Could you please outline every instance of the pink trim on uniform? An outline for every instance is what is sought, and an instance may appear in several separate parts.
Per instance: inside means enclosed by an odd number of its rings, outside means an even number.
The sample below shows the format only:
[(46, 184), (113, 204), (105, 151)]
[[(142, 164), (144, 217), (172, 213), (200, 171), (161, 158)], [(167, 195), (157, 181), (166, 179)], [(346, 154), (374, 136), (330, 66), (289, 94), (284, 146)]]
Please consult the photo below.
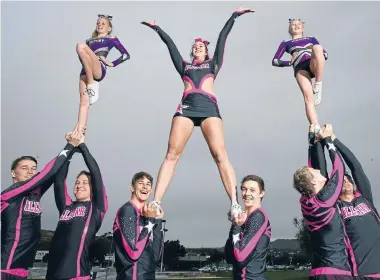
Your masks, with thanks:
[(78, 251), (77, 262), (77, 276), (75, 277), (80, 277), (81, 269), (80, 263), (81, 257), (83, 250), (84, 244), (86, 237), (87, 232), (91, 218), (92, 214), (92, 202), (91, 202), (89, 211), (85, 226), (85, 227), (82, 234), (80, 246)]
[(21, 268), (16, 268), (18, 269), (12, 269), (0, 270), (1, 273), (11, 274), (12, 275), (22, 277), (27, 277), (29, 273), (29, 271)]
[(6, 200), (19, 194), (31, 187), (31, 186), (35, 184), (44, 177), (46, 176), (46, 174), (50, 172), (53, 166), (57, 159), (58, 158), (55, 158), (47, 164), (43, 170), (31, 180), (20, 187), (6, 193), (2, 195), (2, 200)]
[(327, 267), (323, 267), (319, 268), (311, 269), (309, 274), (310, 276), (325, 275), (342, 275), (351, 276), (351, 272), (349, 271), (339, 269), (335, 268)]
[(21, 225), (22, 213), (23, 209), (23, 205), (25, 198), (25, 196), (22, 200), (19, 210), (19, 215), (16, 222), (15, 235), (15, 240), (10, 253), (7, 265), (7, 269), (8, 271), (11, 267), (15, 251), (17, 247), (20, 237)]
[(87, 280), (91, 279), (91, 276), (89, 275), (87, 276), (81, 276), (73, 278), (68, 279), (70, 280)]

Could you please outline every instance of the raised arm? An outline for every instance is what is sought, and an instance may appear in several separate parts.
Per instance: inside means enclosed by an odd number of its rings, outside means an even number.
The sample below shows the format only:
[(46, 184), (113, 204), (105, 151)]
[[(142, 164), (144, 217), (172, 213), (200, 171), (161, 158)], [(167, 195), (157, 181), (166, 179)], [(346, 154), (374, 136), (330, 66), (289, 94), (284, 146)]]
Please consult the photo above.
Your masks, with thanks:
[(72, 152), (68, 158), (68, 159), (64, 164), (58, 171), (55, 177), (54, 186), (54, 194), (56, 205), (61, 216), (65, 208), (65, 207), (72, 204), (72, 200), (68, 194), (66, 182), (66, 180), (72, 155), (76, 152), (78, 148), (74, 148), (73, 152)]
[(73, 152), (74, 147), (71, 143), (67, 143), (63, 150), (52, 160), (43, 168), (43, 170), (30, 179), (26, 181), (16, 183), (11, 186), (5, 190), (1, 194), (1, 201), (4, 202), (9, 202), (9, 201), (25, 194), (26, 193), (34, 190), (41, 187), (46, 188), (46, 189), (52, 185), (54, 178), (54, 176), (67, 160), (69, 155)]
[(218, 72), (222, 66), (223, 62), (224, 53), (226, 40), (237, 18), (245, 13), (254, 12), (253, 10), (249, 9), (240, 9), (236, 11), (235, 11), (228, 20), (225, 24), (219, 35), (216, 46), (214, 54), (213, 60), (216, 66)]
[(148, 223), (142, 230), (140, 234), (138, 234), (137, 230), (139, 227), (139, 221), (136, 217), (133, 207), (124, 206), (120, 208), (116, 216), (115, 222), (115, 226), (114, 230), (118, 231), (125, 251), (128, 257), (132, 261), (137, 261), (140, 257), (145, 248), (154, 225), (154, 218), (148, 218)]
[(340, 155), (337, 151), (336, 148), (331, 139), (331, 137), (327, 137), (322, 140), (328, 149), (330, 158), (332, 162), (333, 166), (333, 170), (332, 170), (330, 178), (326, 184), (320, 192), (316, 195), (316, 199), (322, 207), (333, 207), (339, 198), (343, 186), (344, 170), (344, 166), (343, 161)]
[(162, 248), (163, 244), (162, 245), (163, 238), (162, 223), (162, 219), (155, 219), (155, 223), (153, 233), (153, 244), (154, 258), (156, 262), (159, 260), (162, 252)]
[(121, 53), (121, 56), (119, 58), (112, 62), (113, 66), (114, 67), (115, 67), (120, 64), (130, 59), (130, 55), (123, 45), (121, 43), (117, 37), (116, 37), (114, 38), (113, 39), (114, 45), (117, 50)]
[(79, 148), (83, 156), (85, 162), (88, 168), (91, 175), (91, 179), (92, 191), (93, 196), (92, 200), (96, 208), (100, 210), (103, 214), (103, 216), (107, 212), (108, 208), (108, 202), (106, 192), (99, 167), (96, 161), (89, 151), (85, 143), (80, 143)]
[(281, 59), (284, 54), (286, 50), (286, 42), (284, 41), (282, 41), (277, 50), (272, 60), (272, 66), (279, 67), (287, 67), (291, 66), (291, 61), (289, 61), (281, 60)]
[(163, 31), (159, 26), (155, 24), (155, 22), (150, 23), (146, 22), (141, 23), (151, 28), (156, 31), (162, 40), (166, 45), (168, 49), (173, 63), (177, 71), (181, 76), (185, 68), (184, 67), (185, 63), (181, 55), (172, 39), (170, 38), (168, 34)]
[(353, 178), (358, 189), (363, 196), (369, 201), (373, 204), (373, 198), (371, 189), (371, 185), (360, 163), (353, 153), (338, 139), (336, 137), (333, 142), (337, 149), (341, 154), (348, 167), (350, 168)]
[(308, 155), (308, 166), (317, 169), (319, 169), (321, 173), (324, 177), (328, 178), (327, 164), (324, 152), (324, 147), (320, 141), (314, 142), (315, 137), (311, 137), (309, 146)]
[(251, 260), (255, 249), (257, 244), (261, 237), (265, 232), (268, 224), (268, 220), (262, 211), (258, 210), (248, 217), (245, 228), (243, 232), (243, 236), (240, 240), (241, 226), (234, 226), (233, 233), (234, 256), (240, 268), (244, 268)]

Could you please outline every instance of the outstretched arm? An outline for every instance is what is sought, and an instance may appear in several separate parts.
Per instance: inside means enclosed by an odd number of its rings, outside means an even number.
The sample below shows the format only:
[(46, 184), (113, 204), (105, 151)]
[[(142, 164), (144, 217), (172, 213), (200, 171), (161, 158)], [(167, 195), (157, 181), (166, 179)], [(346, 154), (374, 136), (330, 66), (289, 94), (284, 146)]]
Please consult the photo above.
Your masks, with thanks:
[[(310, 130), (309, 132), (309, 136), (310, 140), (309, 147), (309, 157), (308, 166), (320, 170), (322, 175), (327, 178), (328, 178), (329, 175), (327, 171), (326, 157), (325, 156), (324, 147), (320, 141), (315, 142), (315, 136), (311, 137), (310, 136)], [(313, 126), (311, 126), (311, 130), (315, 130)]]
[(108, 202), (106, 192), (99, 167), (96, 161), (88, 149), (85, 143), (79, 144), (79, 148), (83, 156), (85, 162), (91, 174), (91, 181), (93, 197), (92, 200), (96, 208), (100, 210), (103, 215), (104, 216), (108, 209)]
[(30, 179), (26, 181), (16, 183), (11, 186), (5, 190), (1, 194), (1, 201), (8, 202), (12, 199), (14, 199), (38, 188), (42, 187), (46, 189), (52, 185), (54, 176), (67, 160), (69, 155), (73, 152), (74, 146), (68, 142), (62, 151), (61, 151), (57, 157), (52, 160), (45, 166), (43, 170)]
[(217, 71), (215, 72), (218, 72), (222, 66), (223, 62), (224, 53), (226, 40), (237, 18), (245, 13), (254, 12), (253, 10), (249, 9), (240, 9), (236, 11), (235, 11), (225, 24), (219, 35), (217, 42), (213, 59), (216, 66)]
[(184, 64), (185, 64), (182, 57), (175, 44), (168, 34), (163, 31), (159, 26), (155, 24), (155, 22), (150, 23), (148, 22), (143, 22), (141, 23), (151, 28), (156, 31), (162, 40), (166, 45), (168, 49), (173, 63), (177, 71), (180, 75), (183, 73), (184, 68)]
[(338, 139), (336, 137), (333, 142), (336, 147), (341, 154), (347, 165), (350, 169), (352, 173), (355, 183), (361, 194), (369, 201), (373, 204), (373, 198), (371, 189), (371, 185), (360, 163), (353, 153)]
[(234, 226), (233, 233), (232, 241), (234, 246), (234, 255), (236, 260), (239, 267), (244, 268), (251, 261), (253, 254), (258, 242), (263, 234), (265, 233), (268, 223), (268, 221), (263, 212), (258, 210), (250, 215), (247, 220), (242, 239), (240, 239), (241, 227), (239, 226)]
[(340, 155), (337, 151), (336, 148), (331, 139), (331, 137), (327, 137), (323, 139), (323, 141), (329, 151), (329, 155), (333, 165), (333, 169), (329, 180), (320, 192), (316, 195), (316, 199), (321, 206), (328, 207), (333, 207), (339, 198), (343, 186), (344, 170), (344, 166), (343, 161)]
[(78, 148), (74, 148), (74, 150), (68, 158), (68, 159), (61, 168), (60, 168), (55, 177), (54, 186), (54, 194), (56, 205), (61, 216), (66, 206), (70, 205), (72, 202), (72, 200), (68, 194), (67, 188), (66, 181), (67, 176), (72, 155), (76, 152)]
[(277, 50), (272, 60), (272, 65), (278, 67), (287, 67), (291, 66), (291, 61), (289, 61), (281, 60), (281, 59), (284, 54), (286, 50), (286, 42), (284, 41), (282, 41)]
[(123, 45), (121, 43), (117, 37), (113, 38), (114, 45), (117, 50), (121, 53), (121, 56), (119, 58), (112, 62), (113, 66), (114, 67), (115, 67), (120, 64), (130, 59), (130, 55)]

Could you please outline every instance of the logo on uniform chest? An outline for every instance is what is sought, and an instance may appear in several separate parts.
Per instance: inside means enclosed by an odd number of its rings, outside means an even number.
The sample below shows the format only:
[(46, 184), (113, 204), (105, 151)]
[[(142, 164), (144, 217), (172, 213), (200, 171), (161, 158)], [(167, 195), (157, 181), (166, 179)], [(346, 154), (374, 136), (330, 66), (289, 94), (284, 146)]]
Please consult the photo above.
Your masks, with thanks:
[(89, 41), (89, 45), (91, 45), (97, 43), (103, 43), (104, 41), (104, 39), (96, 39)]
[(40, 202), (38, 201), (34, 201), (26, 200), (25, 205), (23, 210), (27, 212), (34, 213), (41, 213), (40, 204)]
[(72, 218), (79, 217), (84, 217), (86, 213), (86, 208), (85, 206), (81, 206), (71, 210), (65, 210), (63, 214), (60, 216), (60, 220), (63, 221), (71, 220)]
[(205, 64), (197, 65), (186, 65), (185, 67), (185, 71), (191, 70), (195, 70), (208, 69), (210, 68), (210, 64), (208, 63), (203, 63)]
[(346, 206), (341, 208), (341, 212), (344, 219), (357, 216), (362, 216), (372, 211), (371, 210), (365, 203), (361, 203), (356, 206)]

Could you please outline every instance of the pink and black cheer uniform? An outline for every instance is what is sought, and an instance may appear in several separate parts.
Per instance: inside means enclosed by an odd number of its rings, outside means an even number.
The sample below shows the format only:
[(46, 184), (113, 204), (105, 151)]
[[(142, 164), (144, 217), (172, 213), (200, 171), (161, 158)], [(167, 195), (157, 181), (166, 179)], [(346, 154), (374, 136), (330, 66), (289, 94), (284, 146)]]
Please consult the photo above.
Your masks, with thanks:
[(267, 214), (261, 207), (252, 212), (242, 226), (232, 225), (225, 247), (225, 253), (227, 262), (233, 265), (233, 280), (266, 280), (264, 273), (266, 266), (267, 251), (270, 243), (271, 233), (271, 226)]
[(115, 246), (115, 265), (117, 273), (116, 280), (154, 280), (156, 263), (160, 258), (162, 250), (162, 243), (163, 235), (161, 219), (147, 218), (143, 217), (140, 210), (130, 200), (118, 209), (113, 228), (113, 238)]
[(145, 23), (144, 24), (155, 30), (168, 48), (174, 66), (184, 82), (188, 82), (192, 88), (189, 90), (184, 92), (180, 103), (178, 106), (174, 117), (179, 116), (183, 116), (192, 120), (195, 126), (200, 126), (203, 120), (207, 119), (209, 117), (216, 117), (221, 118), (217, 100), (214, 94), (209, 93), (202, 90), (202, 86), (205, 80), (210, 77), (215, 79), (222, 66), (226, 40), (237, 18), (247, 12), (234, 12), (224, 26), (219, 35), (213, 58), (207, 60), (202, 62), (198, 62), (194, 59), (192, 63), (183, 60), (181, 55), (172, 39), (158, 26)]
[[(335, 280), (347, 280), (352, 279), (351, 268), (347, 249), (346, 236), (343, 222), (339, 212), (338, 201), (343, 185), (344, 171), (345, 173), (343, 161), (340, 155), (337, 151), (330, 137), (323, 139), (323, 143), (328, 148), (333, 167), (330, 177), (319, 193), (310, 197), (302, 195), (300, 201), (303, 217), (310, 232), (313, 247), (312, 260), (312, 269), (310, 270), (309, 279), (322, 280), (334, 279)], [(318, 169), (321, 167), (315, 165), (316, 157), (324, 147), (320, 141), (319, 141), (309, 147), (309, 166)], [(322, 171), (321, 175), (326, 175)]]
[[(342, 156), (347, 165), (351, 171), (352, 177), (347, 172), (345, 175), (351, 183), (356, 186), (356, 190), (354, 194), (354, 198), (351, 202), (343, 201), (339, 201), (338, 205), (340, 209), (340, 213), (343, 219), (345, 227), (345, 232), (347, 236), (347, 247), (350, 257), (352, 273), (358, 279), (380, 279), (380, 220), (378, 212), (374, 205), (370, 182), (369, 181), (360, 163), (353, 153), (337, 138), (333, 142), (335, 146)], [(323, 149), (319, 149), (316, 154), (318, 158), (316, 161), (320, 162), (324, 156)], [(326, 168), (326, 163), (320, 163), (321, 170)]]
[(41, 211), (40, 202), (41, 198), (51, 185), (53, 184), (55, 176), (58, 171), (68, 160), (68, 158), (75, 148), (69, 142), (56, 158), (55, 158), (46, 165), (43, 170), (28, 180), (16, 183), (4, 190), (1, 194), (1, 279), (25, 279), (28, 275), (28, 269), (33, 266), (38, 245), (40, 239), (41, 223)]
[(105, 214), (106, 214), (108, 207), (107, 197), (99, 167), (97, 163), (89, 151), (86, 145), (82, 142), (76, 150), (81, 152), (91, 175), (91, 183), (92, 197), (90, 201), (73, 201), (68, 194), (66, 179), (69, 167), (69, 161), (61, 168), (57, 174), (54, 184), (54, 191), (56, 204), (60, 215), (58, 224), (53, 237), (49, 253), (47, 274), (45, 279), (52, 280), (66, 280), (70, 279), (81, 280), (85, 280), (90, 279), (91, 266), (90, 268), (89, 250), (97, 232), (101, 226)]

